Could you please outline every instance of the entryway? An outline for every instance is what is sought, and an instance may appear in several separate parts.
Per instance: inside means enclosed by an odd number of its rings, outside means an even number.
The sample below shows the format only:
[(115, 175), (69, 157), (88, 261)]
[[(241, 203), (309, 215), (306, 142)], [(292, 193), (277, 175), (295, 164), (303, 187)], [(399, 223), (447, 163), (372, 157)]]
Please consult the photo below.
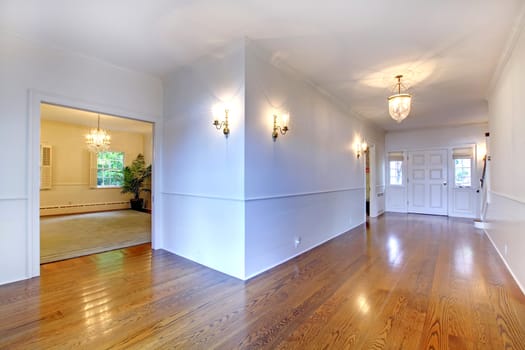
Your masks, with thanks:
[(432, 150), (412, 151), (408, 153), (408, 176), (407, 180), (408, 190), (408, 212), (425, 214), (448, 215), (448, 201), (447, 197), (448, 191), (447, 150), (442, 150)]
[[(128, 119), (89, 111), (43, 103), (40, 107), (41, 114), (40, 127), (40, 262), (44, 263), (151, 242), (151, 219), (152, 201), (148, 191), (152, 188), (150, 176), (146, 176), (141, 187), (133, 191), (139, 193), (145, 204), (139, 211), (130, 209), (130, 193), (121, 193), (126, 180), (125, 168), (133, 169), (132, 163), (141, 158), (144, 170), (152, 162), (153, 136), (152, 123)], [(109, 135), (108, 146), (95, 149), (89, 147), (86, 136), (91, 130), (106, 131)]]

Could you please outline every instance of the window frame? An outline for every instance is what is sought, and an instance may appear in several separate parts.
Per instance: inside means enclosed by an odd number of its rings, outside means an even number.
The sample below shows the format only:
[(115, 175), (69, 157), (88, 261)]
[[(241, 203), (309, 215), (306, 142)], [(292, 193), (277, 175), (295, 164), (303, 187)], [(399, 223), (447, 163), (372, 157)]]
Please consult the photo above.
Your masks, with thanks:
[[(125, 152), (121, 151), (111, 151), (101, 151), (96, 154), (96, 189), (110, 189), (121, 188), (123, 184), (123, 172), (125, 165)], [(105, 153), (121, 154), (122, 158), (121, 161), (122, 167), (121, 169), (115, 168), (100, 168), (99, 163), (100, 155)], [(99, 178), (100, 180), (99, 173), (101, 170), (104, 174), (108, 172), (114, 172), (119, 173), (122, 175), (121, 179), (120, 184), (99, 185)], [(102, 180), (108, 177), (102, 176)]]

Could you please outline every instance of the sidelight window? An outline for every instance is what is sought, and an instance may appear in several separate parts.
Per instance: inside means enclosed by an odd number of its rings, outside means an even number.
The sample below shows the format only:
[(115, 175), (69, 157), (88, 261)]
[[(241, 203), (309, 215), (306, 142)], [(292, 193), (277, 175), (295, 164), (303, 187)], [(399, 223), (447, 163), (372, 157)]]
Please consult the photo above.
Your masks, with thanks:
[(473, 150), (471, 146), (467, 148), (457, 148), (453, 149), (454, 173), (454, 183), (455, 187), (471, 187), (472, 183), (472, 174), (473, 154)]
[(392, 152), (388, 154), (389, 162), (389, 185), (403, 185), (403, 164), (404, 156), (402, 152)]

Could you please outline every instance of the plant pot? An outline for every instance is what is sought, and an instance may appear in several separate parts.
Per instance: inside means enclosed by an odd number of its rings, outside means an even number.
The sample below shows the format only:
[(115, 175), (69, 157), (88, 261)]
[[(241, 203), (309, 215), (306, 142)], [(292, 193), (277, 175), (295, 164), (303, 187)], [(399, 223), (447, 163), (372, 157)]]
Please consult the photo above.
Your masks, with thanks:
[(130, 201), (131, 209), (139, 211), (142, 211), (144, 203), (144, 199), (142, 198), (138, 198), (140, 199), (130, 199)]

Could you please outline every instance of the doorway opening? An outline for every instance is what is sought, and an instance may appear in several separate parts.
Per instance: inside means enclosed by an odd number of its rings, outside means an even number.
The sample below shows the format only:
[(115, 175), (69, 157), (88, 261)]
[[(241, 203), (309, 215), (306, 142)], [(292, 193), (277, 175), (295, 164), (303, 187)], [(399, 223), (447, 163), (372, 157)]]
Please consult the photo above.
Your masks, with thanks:
[(371, 193), (370, 162), (370, 148), (366, 148), (368, 149), (364, 152), (365, 160), (364, 158), (365, 178), (365, 189), (366, 213), (366, 217), (370, 217), (370, 209)]
[[(40, 263), (44, 263), (151, 242), (151, 215), (153, 208), (150, 192), (151, 188), (151, 176), (146, 176), (139, 191), (144, 204), (135, 210), (130, 209), (130, 199), (135, 196), (128, 193), (121, 193), (126, 180), (125, 168), (131, 166), (135, 160), (142, 158), (146, 168), (153, 163), (153, 123), (47, 103), (40, 103), (40, 156), (38, 161), (40, 166), (39, 224), (40, 234)], [(105, 129), (110, 137), (110, 144), (107, 149), (89, 150), (86, 141), (86, 135), (92, 129)]]
[(376, 217), (380, 214), (379, 209), (377, 196), (376, 181), (376, 165), (375, 160), (376, 148), (374, 144), (370, 144), (363, 153), (364, 182), (365, 194), (364, 198), (365, 212), (365, 219), (368, 219), (370, 217)]

